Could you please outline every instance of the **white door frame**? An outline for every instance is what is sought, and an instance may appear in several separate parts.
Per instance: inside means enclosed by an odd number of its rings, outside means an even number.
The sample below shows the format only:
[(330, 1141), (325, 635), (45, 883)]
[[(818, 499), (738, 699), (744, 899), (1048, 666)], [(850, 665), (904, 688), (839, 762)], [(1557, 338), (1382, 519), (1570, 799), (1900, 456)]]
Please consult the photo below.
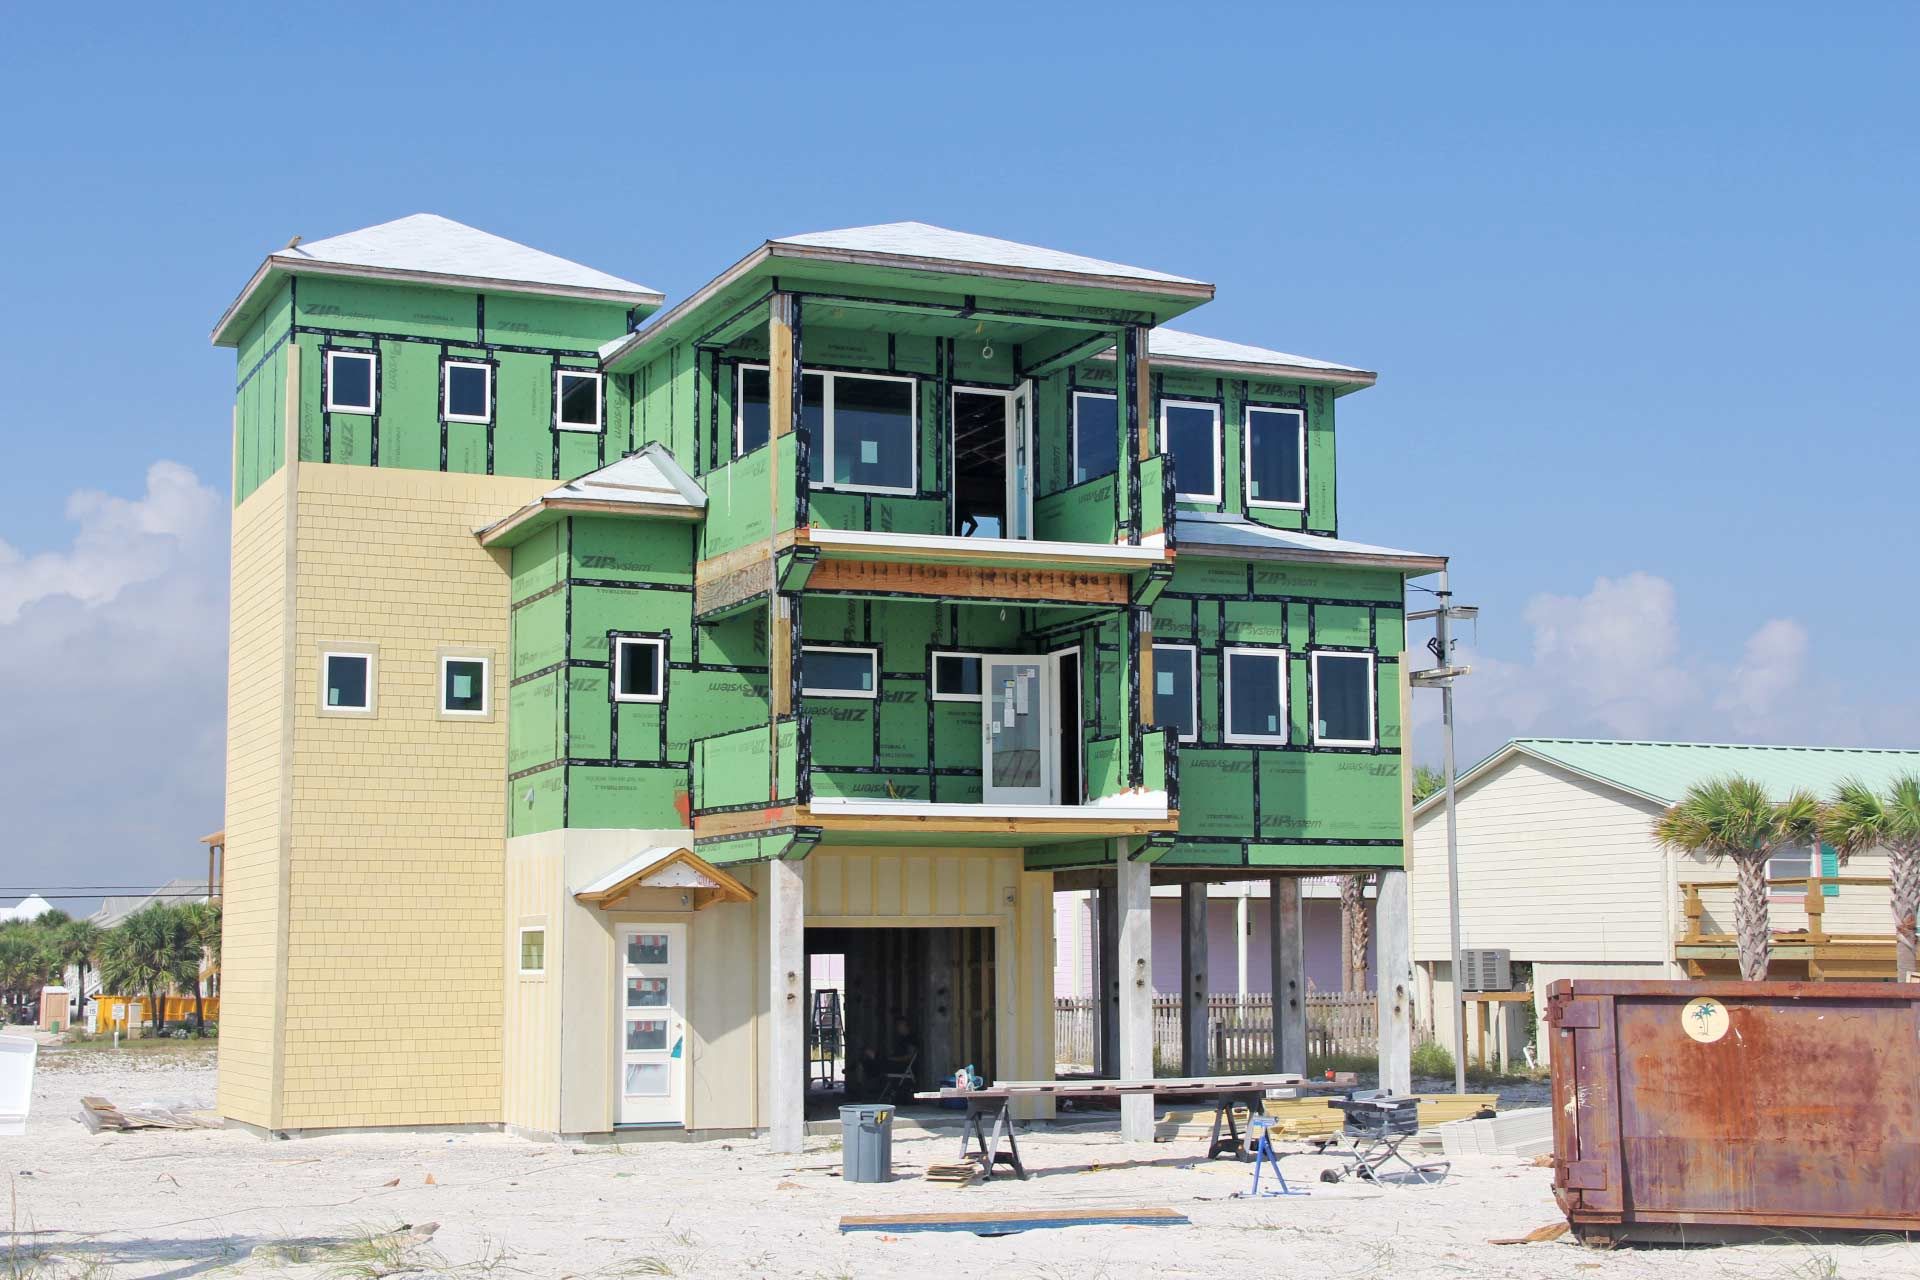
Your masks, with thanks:
[[(684, 923), (621, 922), (615, 932), (614, 1124), (685, 1127), (687, 1105), (686, 981), (688, 926)], [(656, 981), (663, 977), (667, 984), (665, 1006), (644, 1006), (629, 1003), (629, 980)], [(631, 943), (639, 935), (665, 937), (667, 950), (666, 963), (632, 963)], [(629, 1094), (626, 1086), (630, 1066), (645, 1078), (660, 1078), (650, 1069), (665, 1066), (666, 1091)], [(637, 1024), (643, 1047), (629, 1048), (629, 1023)]]
[[(1033, 539), (1033, 445), (1032, 380), (1024, 380), (1012, 388), (955, 384), (950, 391), (949, 422), (954, 421), (953, 402), (962, 394), (999, 397), (1003, 401), (1005, 417), (1002, 538)], [(956, 459), (954, 432), (949, 428), (947, 474), (952, 484)]]
[[(1053, 686), (1055, 665), (1047, 655), (982, 654), (981, 659), (982, 799), (985, 804), (1057, 804), (1059, 795)], [(995, 667), (1029, 666), (1034, 674), (1033, 686), (1024, 693), (1036, 735), (1041, 784), (1027, 788), (994, 788), (993, 781), (996, 685), (993, 674)], [(1016, 708), (1020, 693), (1016, 689)]]
[(1060, 722), (1058, 709), (1063, 683), (1060, 660), (1071, 655), (1080, 665), (1081, 684), (1073, 692), (1073, 704), (1078, 714), (1076, 723), (1071, 726), (1078, 742), (1079, 776), (1070, 780), (1064, 777), (1057, 747), (1054, 753), (1054, 793), (1058, 804), (1079, 804), (1085, 787), (1086, 769), (1086, 745), (1084, 737), (1084, 656), (1080, 645), (1076, 644), (1052, 650), (1047, 653), (1050, 682), (1050, 705), (1053, 709), (1052, 740), (1057, 743), (1069, 731), (1069, 726)]

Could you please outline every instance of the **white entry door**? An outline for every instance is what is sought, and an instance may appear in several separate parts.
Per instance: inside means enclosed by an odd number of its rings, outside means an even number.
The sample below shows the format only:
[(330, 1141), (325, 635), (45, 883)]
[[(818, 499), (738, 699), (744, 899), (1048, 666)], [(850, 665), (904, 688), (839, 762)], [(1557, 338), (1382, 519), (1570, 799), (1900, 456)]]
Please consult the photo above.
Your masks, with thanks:
[(618, 1124), (685, 1124), (685, 962), (686, 926), (677, 924), (624, 925), (619, 928), (619, 1029), (617, 1049)]
[(1033, 538), (1032, 493), (1032, 382), (1023, 382), (1009, 398), (1007, 454), (1006, 537), (1018, 539)]
[(986, 803), (1019, 804), (1051, 804), (1056, 802), (1050, 663), (1045, 657), (982, 657), (983, 799)]

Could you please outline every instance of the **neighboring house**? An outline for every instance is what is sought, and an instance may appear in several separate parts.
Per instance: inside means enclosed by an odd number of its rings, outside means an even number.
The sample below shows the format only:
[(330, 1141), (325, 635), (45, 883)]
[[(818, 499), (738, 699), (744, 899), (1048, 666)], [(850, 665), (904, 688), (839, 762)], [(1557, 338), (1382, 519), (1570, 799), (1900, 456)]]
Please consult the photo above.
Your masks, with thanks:
[[(1208, 885), (1206, 971), (1211, 995), (1272, 994), (1270, 882), (1257, 879)], [(1306, 980), (1314, 990), (1333, 993), (1343, 989), (1343, 924), (1338, 882), (1329, 876), (1300, 879)], [(1055, 997), (1090, 999), (1097, 969), (1097, 903), (1093, 891), (1057, 893), (1055, 904)], [(1178, 994), (1183, 990), (1179, 887), (1157, 884), (1152, 891), (1152, 982), (1157, 994)], [(1368, 968), (1361, 987), (1371, 991), (1373, 892), (1369, 886), (1365, 903), (1369, 925)]]
[(38, 894), (30, 894), (11, 907), (0, 907), (0, 923), (15, 921), (32, 921), (53, 910), (52, 904)]
[[(174, 878), (149, 893), (107, 897), (87, 919), (102, 929), (114, 928), (128, 916), (151, 905), (174, 905), (211, 901), (208, 878)], [(78, 966), (69, 966), (64, 977), (68, 990), (74, 993), (76, 1021), (82, 1021), (89, 1002), (102, 993), (98, 964), (87, 967), (84, 990), (81, 986)], [(208, 955), (202, 962), (203, 995), (214, 996), (219, 994), (219, 969)]]
[[(895, 1044), (906, 1019), (927, 1080), (965, 1062), (1001, 1079), (1051, 1073), (1054, 890), (1105, 885), (1120, 921), (1104, 960), (1116, 973), (1146, 966), (1151, 883), (1276, 878), (1275, 913), (1294, 901), (1298, 876), (1367, 868), (1398, 877), (1406, 826), (1404, 582), (1446, 561), (1337, 537), (1335, 401), (1374, 382), (1369, 371), (1161, 328), (1214, 295), (1206, 282), (913, 222), (768, 240), (666, 312), (656, 291), (427, 214), (272, 253), (218, 322), (213, 341), (237, 351), (220, 1111), (233, 1121), (276, 1132), (384, 1125), (499, 1125), (530, 1134), (603, 1134), (625, 1126), (799, 1137), (806, 1098), (809, 957), (842, 978), (849, 1057)], [(1151, 1069), (1151, 1014), (1137, 987), (1108, 1011), (1113, 1071)]]
[[(1847, 777), (1881, 787), (1899, 773), (1920, 770), (1920, 751), (1518, 738), (1460, 776), (1456, 783), (1463, 947), (1510, 950), (1513, 963), (1530, 965), (1536, 1017), (1543, 1014), (1546, 987), (1559, 978), (1738, 978), (1729, 863), (1664, 850), (1651, 834), (1654, 820), (1694, 784), (1735, 773), (1755, 779), (1778, 797), (1803, 787), (1824, 798)], [(1831, 849), (1781, 849), (1771, 862), (1770, 922), (1775, 935), (1769, 977), (1777, 979), (1892, 978), (1893, 954), (1886, 856), (1881, 850), (1858, 855), (1840, 872)], [(1451, 1045), (1451, 979), (1444, 802), (1438, 793), (1415, 807), (1411, 877), (1414, 953), (1422, 1014), (1442, 1042)], [(1508, 1033), (1517, 1051), (1521, 1029), (1517, 1016)]]

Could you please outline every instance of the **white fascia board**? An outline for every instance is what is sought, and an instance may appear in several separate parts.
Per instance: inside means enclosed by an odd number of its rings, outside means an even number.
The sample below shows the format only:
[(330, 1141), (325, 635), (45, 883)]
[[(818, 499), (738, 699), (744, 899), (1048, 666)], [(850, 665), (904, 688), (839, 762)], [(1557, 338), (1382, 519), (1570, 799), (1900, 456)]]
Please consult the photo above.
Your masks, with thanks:
[(1049, 805), (973, 803), (948, 803), (839, 797), (813, 797), (808, 806), (813, 814), (825, 816), (896, 816), (900, 817), (1086, 820), (1084, 819), (1165, 820), (1169, 814), (1165, 792), (1145, 792), (1084, 805)]
[(847, 530), (813, 527), (804, 541), (823, 548), (843, 547), (854, 550), (877, 550), (896, 549), (932, 552), (964, 550), (1038, 560), (1085, 559), (1135, 561), (1145, 566), (1166, 560), (1163, 545), (1132, 545), (1013, 539), (985, 539), (932, 534), (907, 534), (862, 530)]

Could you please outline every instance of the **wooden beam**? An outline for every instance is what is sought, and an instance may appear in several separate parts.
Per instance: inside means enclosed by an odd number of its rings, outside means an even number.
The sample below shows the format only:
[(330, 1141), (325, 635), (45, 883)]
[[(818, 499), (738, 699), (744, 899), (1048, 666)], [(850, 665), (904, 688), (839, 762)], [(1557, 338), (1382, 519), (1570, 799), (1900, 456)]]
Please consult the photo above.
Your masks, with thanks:
[(1111, 348), (1112, 338), (1110, 331), (1103, 329), (1084, 334), (1065, 329), (1037, 340), (1021, 343), (1017, 351), (1017, 376), (1022, 378), (1041, 377), (1079, 363)]
[(808, 581), (808, 592), (1024, 601), (1040, 603), (1118, 606), (1128, 604), (1128, 580), (1120, 575), (1069, 570), (1025, 569), (878, 561), (825, 560), (814, 569)]
[(1138, 427), (1137, 456), (1143, 461), (1157, 454), (1156, 432), (1152, 405), (1152, 396), (1148, 348), (1148, 331), (1143, 327), (1135, 327), (1135, 364), (1136, 368), (1135, 391), (1137, 398)]

